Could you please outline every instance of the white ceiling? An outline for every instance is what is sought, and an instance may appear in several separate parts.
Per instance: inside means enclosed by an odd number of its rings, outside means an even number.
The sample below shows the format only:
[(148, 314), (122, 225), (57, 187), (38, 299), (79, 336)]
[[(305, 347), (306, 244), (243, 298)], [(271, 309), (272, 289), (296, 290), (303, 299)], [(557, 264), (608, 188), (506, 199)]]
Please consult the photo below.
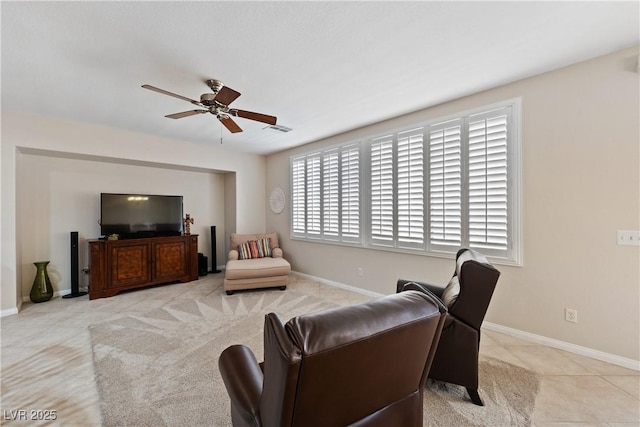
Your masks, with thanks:
[[(223, 142), (225, 148), (263, 155), (296, 146), (621, 49), (640, 43), (639, 2), (211, 2), (1, 2), (2, 111), (21, 111), (102, 125), (210, 145)], [(173, 121), (163, 116), (195, 108), (190, 103), (140, 88), (145, 83), (194, 99), (209, 91), (203, 80), (217, 78), (243, 94), (231, 106), (277, 116), (280, 124), (294, 129), (287, 134), (263, 129), (266, 125), (241, 118), (234, 119), (245, 131), (232, 135), (211, 115), (197, 115)]]

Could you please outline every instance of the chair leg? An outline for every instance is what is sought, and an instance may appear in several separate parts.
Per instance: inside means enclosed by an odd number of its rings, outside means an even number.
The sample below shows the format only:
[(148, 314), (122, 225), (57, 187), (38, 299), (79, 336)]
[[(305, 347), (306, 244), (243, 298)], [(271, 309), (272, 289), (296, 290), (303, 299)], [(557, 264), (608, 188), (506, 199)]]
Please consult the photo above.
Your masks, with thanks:
[(477, 390), (466, 388), (472, 402), (477, 405), (480, 406), (484, 406), (484, 405), (481, 399)]

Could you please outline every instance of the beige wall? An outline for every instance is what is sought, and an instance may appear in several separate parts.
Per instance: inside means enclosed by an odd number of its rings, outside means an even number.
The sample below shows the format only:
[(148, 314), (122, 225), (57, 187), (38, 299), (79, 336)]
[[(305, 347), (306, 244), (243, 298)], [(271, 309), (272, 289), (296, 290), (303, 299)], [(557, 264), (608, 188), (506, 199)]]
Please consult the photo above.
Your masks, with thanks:
[[(59, 290), (65, 289), (63, 274), (66, 270), (65, 260), (52, 252), (62, 250), (69, 231), (82, 227), (86, 238), (99, 237), (89, 223), (95, 220), (95, 200), (87, 195), (95, 184), (96, 195), (104, 188), (127, 188), (125, 181), (135, 181), (149, 193), (160, 194), (177, 191), (181, 185), (191, 186), (178, 193), (186, 195), (185, 208), (203, 228), (215, 220), (224, 221), (220, 225), (226, 227), (231, 224), (238, 229), (265, 231), (265, 199), (263, 182), (266, 162), (264, 157), (233, 152), (213, 144), (207, 146), (80, 123), (2, 111), (1, 178), (0, 251), (2, 255), (0, 277), (0, 310), (3, 315), (15, 312), (23, 297), (23, 291), (30, 281), (33, 257), (58, 260), (56, 270), (61, 274)], [(66, 212), (76, 220), (51, 212), (59, 208), (57, 199), (59, 195), (84, 210), (85, 214)], [(31, 199), (23, 191), (33, 191), (46, 200), (49, 213), (33, 215), (20, 209), (37, 209), (37, 199)], [(197, 207), (197, 189), (212, 192), (202, 198), (203, 207)], [(37, 167), (38, 179), (29, 175), (32, 166)], [(233, 177), (234, 189), (226, 184), (228, 175)], [(50, 166), (40, 157), (52, 157)], [(213, 176), (219, 172), (225, 174), (225, 179)], [(226, 218), (228, 212), (235, 213), (235, 218)], [(223, 206), (230, 200), (234, 207)], [(221, 247), (219, 257), (225, 257)]]
[[(640, 248), (616, 245), (616, 230), (640, 230), (640, 85), (636, 66), (639, 51), (636, 47), (457, 100), (301, 147), (269, 156), (267, 160), (267, 193), (279, 185), (290, 197), (289, 160), (293, 154), (364, 138), (380, 131), (394, 129), (520, 96), (522, 104), (522, 181), (523, 267), (497, 265), (502, 273), (486, 321), (635, 361), (640, 360)], [(278, 232), (294, 270), (336, 282), (384, 294), (393, 293), (397, 278), (409, 278), (445, 284), (453, 272), (453, 262), (447, 259), (296, 241), (289, 239), (290, 210), (277, 215), (267, 212), (267, 228)], [(564, 307), (577, 309), (579, 322), (575, 324), (564, 321)], [(357, 267), (363, 267), (364, 276), (358, 276)]]

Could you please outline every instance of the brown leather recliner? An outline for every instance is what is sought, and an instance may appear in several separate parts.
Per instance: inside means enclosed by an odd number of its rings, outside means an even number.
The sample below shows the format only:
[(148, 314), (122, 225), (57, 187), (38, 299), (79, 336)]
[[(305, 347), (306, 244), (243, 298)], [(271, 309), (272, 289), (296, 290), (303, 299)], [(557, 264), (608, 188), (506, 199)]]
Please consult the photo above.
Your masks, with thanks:
[(446, 288), (421, 282), (397, 280), (397, 293), (406, 290), (417, 290), (439, 298), (448, 309), (445, 323), (430, 372), (429, 378), (463, 386), (465, 387), (472, 401), (477, 405), (484, 405), (478, 393), (478, 363), (481, 326), (500, 274), (486, 259), (483, 255), (468, 249), (461, 249), (456, 256), (456, 271)]
[(246, 346), (234, 345), (224, 350), (219, 359), (219, 368), (231, 401), (231, 415), (233, 426), (302, 426), (306, 427), (379, 426), (400, 426), (407, 427), (423, 425), (423, 390), (447, 309), (434, 298), (419, 292), (403, 292), (360, 304), (296, 317), (284, 324), (275, 313), (266, 314), (264, 330), (264, 365), (258, 364), (253, 353)]

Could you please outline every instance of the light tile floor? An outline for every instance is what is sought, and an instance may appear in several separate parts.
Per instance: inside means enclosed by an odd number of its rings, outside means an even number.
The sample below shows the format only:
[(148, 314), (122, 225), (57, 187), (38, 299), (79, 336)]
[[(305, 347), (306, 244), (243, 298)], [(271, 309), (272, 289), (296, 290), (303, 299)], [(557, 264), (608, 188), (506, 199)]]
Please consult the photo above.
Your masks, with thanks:
[[(0, 425), (15, 425), (100, 426), (101, 418), (88, 327), (92, 324), (135, 313), (143, 313), (159, 307), (205, 296), (213, 292), (222, 292), (222, 272), (190, 283), (161, 286), (121, 294), (114, 297), (90, 301), (87, 296), (71, 299), (55, 298), (45, 303), (37, 304), (25, 303), (20, 313), (0, 319), (0, 376), (1, 382)], [(480, 353), (539, 372), (542, 376), (541, 390), (537, 398), (534, 419), (535, 427), (570, 426), (640, 426), (640, 372), (627, 369), (491, 331), (484, 331)], [(354, 304), (371, 299), (366, 296), (311, 281), (294, 275), (289, 288), (328, 299), (338, 304)], [(15, 418), (26, 418), (52, 416), (51, 410), (55, 410), (55, 422), (16, 421)]]

